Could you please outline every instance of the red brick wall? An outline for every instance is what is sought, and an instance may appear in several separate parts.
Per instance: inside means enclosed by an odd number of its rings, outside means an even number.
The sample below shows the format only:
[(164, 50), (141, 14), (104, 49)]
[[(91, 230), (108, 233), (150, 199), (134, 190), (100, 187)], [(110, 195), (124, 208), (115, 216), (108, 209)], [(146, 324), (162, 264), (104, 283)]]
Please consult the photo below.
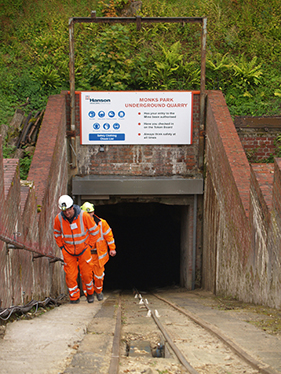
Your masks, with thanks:
[(39, 300), (49, 296), (55, 297), (66, 291), (63, 271), (61, 262), (50, 263), (48, 257), (34, 258), (38, 253), (60, 257), (60, 252), (53, 238), (53, 224), (54, 216), (58, 211), (57, 202), (60, 195), (67, 192), (68, 170), (66, 159), (67, 149), (65, 136), (66, 132), (66, 112), (64, 95), (57, 95), (49, 98), (28, 177), (29, 186), (21, 186), (19, 175), (19, 160), (11, 159), (3, 160), (1, 146), (0, 159), (0, 172), (5, 178), (1, 178), (0, 187), (2, 191), (5, 183), (5, 194), (1, 194), (0, 234), (5, 236), (25, 245), (25, 247), (33, 249), (36, 253), (21, 249), (12, 248), (8, 249), (4, 241), (0, 241), (0, 303), (2, 308), (24, 303), (33, 299)]
[(57, 202), (60, 195), (67, 192), (67, 180), (68, 176), (67, 157), (66, 127), (66, 122), (65, 99), (64, 95), (58, 95), (49, 98), (44, 117), (44, 125), (41, 129), (29, 174), (27, 179), (34, 181), (36, 188), (37, 203), (41, 212), (39, 216), (39, 235), (40, 241), (39, 243), (42, 253), (53, 254), (54, 248), (50, 248), (49, 244), (53, 236), (52, 230), (45, 230), (52, 225), (51, 219), (58, 213), (58, 207)]
[(281, 300), (280, 290), (281, 286), (281, 266), (280, 262), (281, 226), (280, 195), (281, 191), (280, 166), (280, 160), (275, 160), (274, 171), (271, 165), (254, 164), (251, 168), (221, 92), (217, 91), (208, 92), (206, 123), (206, 172), (204, 202), (203, 272), (203, 287), (217, 293), (237, 298), (244, 301), (252, 302), (280, 308)]
[[(204, 215), (203, 268), (207, 271), (203, 275), (203, 283), (204, 287), (221, 293), (230, 292), (234, 295), (237, 293), (238, 279), (243, 268), (249, 249), (249, 226), (248, 222), (249, 202), (249, 190), (250, 168), (224, 99), (222, 93), (218, 91), (213, 91), (208, 93), (207, 107), (206, 130), (207, 185), (211, 185), (206, 191), (215, 190), (216, 200), (212, 194), (205, 194)], [(215, 241), (218, 252), (216, 256), (216, 268), (215, 272), (219, 277), (214, 286), (214, 282), (210, 281), (208, 273), (215, 270), (207, 267), (207, 263), (213, 263), (211, 246)], [(219, 217), (208, 215), (211, 208)], [(214, 227), (217, 227), (217, 233), (213, 232)], [(215, 239), (208, 239), (215, 235)], [(205, 281), (209, 278), (210, 284)]]
[[(21, 228), (21, 223), (19, 218), (20, 214), (20, 191), (19, 168), (18, 164), (19, 160), (15, 159), (5, 159), (3, 163), (4, 167), (4, 194), (5, 200), (3, 206), (1, 207), (2, 213), (0, 225), (0, 233), (13, 239), (17, 239), (17, 234)], [(18, 291), (16, 288), (18, 284), (18, 280), (20, 279), (20, 266), (18, 257), (14, 250), (9, 250), (4, 242), (0, 241), (0, 269), (1, 279), (0, 286), (1, 290), (0, 295), (2, 307), (8, 299), (13, 303), (16, 299), (15, 295)], [(13, 277), (9, 276), (12, 270), (13, 268)]]
[(270, 157), (270, 156), (275, 154), (276, 147), (274, 142), (278, 134), (276, 131), (264, 132), (255, 130), (249, 131), (243, 130), (238, 131), (239, 136), (243, 147), (248, 158), (250, 162), (259, 162)]
[[(131, 145), (105, 145), (104, 152), (99, 152), (99, 146), (94, 145), (85, 147), (80, 145), (80, 109), (79, 94), (76, 92), (76, 105), (75, 109), (77, 145), (79, 154), (77, 174), (82, 176), (91, 174), (106, 175), (131, 175), (154, 176), (168, 176), (172, 175), (191, 176), (198, 174), (199, 142), (199, 94), (195, 93), (193, 96), (193, 145)], [(67, 117), (68, 129), (70, 129), (70, 112), (69, 114), (70, 100), (68, 93), (67, 95)]]
[[(4, 205), (5, 198), (4, 197), (4, 169), (3, 162), (0, 162), (0, 206), (3, 207)], [(0, 160), (4, 159), (3, 158), (2, 145), (2, 137), (0, 134)], [(0, 209), (0, 221), (1, 223), (3, 219), (2, 217), (3, 211), (4, 210)]]

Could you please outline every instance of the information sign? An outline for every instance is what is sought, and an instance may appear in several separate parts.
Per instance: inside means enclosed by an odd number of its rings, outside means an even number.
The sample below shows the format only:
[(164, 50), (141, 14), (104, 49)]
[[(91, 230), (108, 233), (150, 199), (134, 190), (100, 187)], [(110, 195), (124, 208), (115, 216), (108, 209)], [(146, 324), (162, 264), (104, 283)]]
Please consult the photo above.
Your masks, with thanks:
[(175, 144), (179, 145), (192, 144), (192, 92), (188, 91), (138, 91), (134, 92), (128, 91), (117, 92), (91, 91), (91, 92), (80, 92), (81, 106), (81, 144), (87, 145), (100, 144), (98, 145), (113, 144)]

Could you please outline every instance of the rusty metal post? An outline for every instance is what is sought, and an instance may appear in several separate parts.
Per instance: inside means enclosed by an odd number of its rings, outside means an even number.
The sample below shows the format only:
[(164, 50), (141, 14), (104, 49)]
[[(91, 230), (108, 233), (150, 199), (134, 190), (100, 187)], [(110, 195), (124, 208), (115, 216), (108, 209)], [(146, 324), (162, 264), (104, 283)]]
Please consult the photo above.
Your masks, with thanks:
[(74, 41), (74, 22), (73, 18), (69, 18), (69, 63), (70, 85), (70, 128), (71, 132), (70, 143), (71, 165), (72, 168), (76, 168), (77, 163), (76, 156), (76, 148), (75, 129), (76, 131), (75, 122), (75, 64)]
[(207, 29), (207, 19), (205, 16), (202, 20), (201, 46), (201, 69), (200, 92), (200, 123), (199, 146), (199, 168), (202, 169), (204, 164), (204, 153), (205, 131), (205, 110), (206, 94), (205, 90), (206, 70), (206, 51)]
[(141, 29), (141, 19), (143, 19), (139, 16), (137, 16), (136, 19), (136, 23), (137, 31), (140, 31)]

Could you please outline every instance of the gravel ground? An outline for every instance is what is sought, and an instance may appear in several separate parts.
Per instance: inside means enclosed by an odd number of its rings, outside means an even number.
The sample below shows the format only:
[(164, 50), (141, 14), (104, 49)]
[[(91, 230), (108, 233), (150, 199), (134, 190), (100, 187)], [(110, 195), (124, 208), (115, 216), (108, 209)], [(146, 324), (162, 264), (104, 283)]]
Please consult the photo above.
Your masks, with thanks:
[[(192, 298), (198, 298), (200, 302), (207, 306), (221, 310), (228, 311), (236, 314), (236, 316), (249, 323), (270, 334), (274, 335), (281, 336), (281, 310), (253, 304), (247, 303), (242, 302), (235, 299), (217, 296), (209, 292), (202, 290), (196, 290), (189, 293)], [(182, 289), (178, 289), (179, 293)]]

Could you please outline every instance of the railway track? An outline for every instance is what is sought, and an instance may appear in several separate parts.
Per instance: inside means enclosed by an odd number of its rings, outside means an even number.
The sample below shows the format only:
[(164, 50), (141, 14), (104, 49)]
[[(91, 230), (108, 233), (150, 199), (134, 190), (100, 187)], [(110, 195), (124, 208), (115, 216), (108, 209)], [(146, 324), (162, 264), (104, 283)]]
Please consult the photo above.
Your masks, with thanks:
[(222, 373), (240, 374), (244, 373), (249, 374), (261, 373), (266, 374), (278, 374), (272, 369), (267, 367), (250, 356), (213, 326), (201, 320), (186, 309), (181, 308), (170, 301), (156, 294), (148, 294), (143, 295), (137, 292), (123, 292), (119, 295), (118, 306), (116, 313), (116, 323), (110, 367), (108, 371), (109, 374), (138, 373), (169, 373), (178, 374), (182, 373), (199, 374), (218, 374)]

